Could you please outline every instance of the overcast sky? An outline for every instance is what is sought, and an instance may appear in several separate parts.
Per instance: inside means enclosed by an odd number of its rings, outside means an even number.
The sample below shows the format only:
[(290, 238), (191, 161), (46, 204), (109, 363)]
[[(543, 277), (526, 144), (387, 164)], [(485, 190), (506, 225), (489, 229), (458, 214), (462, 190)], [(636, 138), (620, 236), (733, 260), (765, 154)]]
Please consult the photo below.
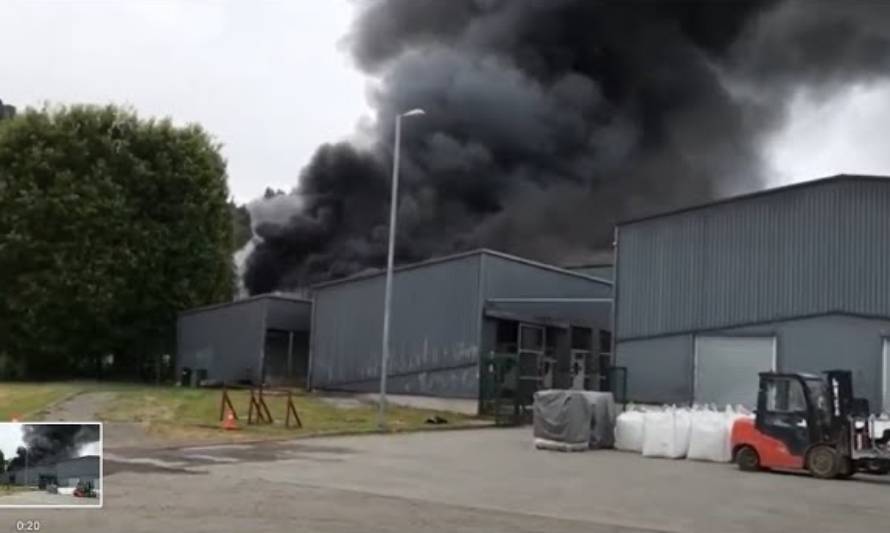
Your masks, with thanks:
[[(24, 445), (22, 438), (22, 423), (0, 422), (0, 452), (2, 452), (6, 461), (15, 457), (17, 448)], [(76, 456), (91, 455), (97, 455), (101, 454), (101, 443), (97, 441), (84, 444), (76, 451)]]
[(132, 104), (140, 114), (170, 116), (178, 122), (199, 122), (224, 145), (233, 195), (241, 202), (262, 194), (266, 186), (289, 189), (296, 184), (297, 174), (319, 143), (347, 137), (366, 110), (364, 82), (337, 45), (352, 19), (353, 5), (345, 0), (231, 1), (55, 1), (2, 0), (0, 8), (0, 99), (17, 106), (80, 102)]
[(0, 423), (0, 452), (2, 452), (6, 461), (10, 460), (16, 455), (16, 451), (19, 446), (23, 446), (22, 435), (22, 425), (18, 423)]
[[(363, 79), (337, 44), (348, 28), (355, 7), (347, 0), (174, 2), (48, 1), (3, 0), (0, 4), (0, 99), (20, 107), (43, 103), (129, 103), (142, 115), (172, 116), (178, 123), (199, 122), (220, 141), (229, 164), (230, 188), (237, 201), (244, 202), (261, 195), (267, 185), (288, 190), (296, 184), (297, 175), (318, 144), (347, 137), (361, 118), (368, 113)], [(775, 169), (774, 185), (846, 171), (890, 174), (890, 152), (884, 148), (882, 134), (890, 123), (890, 84), (852, 89), (827, 101), (814, 102), (803, 96), (793, 103), (792, 121), (764, 146)]]

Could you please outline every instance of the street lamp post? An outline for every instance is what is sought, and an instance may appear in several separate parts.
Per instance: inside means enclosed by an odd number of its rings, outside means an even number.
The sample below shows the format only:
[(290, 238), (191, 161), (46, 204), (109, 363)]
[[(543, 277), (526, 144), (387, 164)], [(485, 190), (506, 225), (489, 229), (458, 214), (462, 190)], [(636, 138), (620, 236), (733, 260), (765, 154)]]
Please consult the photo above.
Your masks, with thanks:
[(399, 176), (400, 143), (401, 137), (401, 118), (410, 116), (423, 115), (425, 111), (416, 108), (400, 114), (395, 119), (395, 131), (390, 212), (387, 262), (383, 322), (380, 380), (380, 390), (378, 420), (378, 425), (381, 430), (387, 429), (386, 418), (386, 411), (387, 403), (386, 396), (389, 350), (391, 303), (394, 257), (394, 249), (396, 230), (397, 207)]

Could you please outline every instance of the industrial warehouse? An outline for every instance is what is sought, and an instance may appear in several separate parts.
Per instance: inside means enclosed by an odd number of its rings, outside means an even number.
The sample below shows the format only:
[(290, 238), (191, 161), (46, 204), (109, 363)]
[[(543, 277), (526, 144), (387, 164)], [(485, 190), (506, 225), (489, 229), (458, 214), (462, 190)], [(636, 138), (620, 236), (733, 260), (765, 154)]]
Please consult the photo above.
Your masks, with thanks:
[(62, 487), (75, 487), (81, 482), (89, 482), (97, 490), (101, 489), (100, 463), (101, 459), (98, 455), (86, 455), (75, 458), (67, 458), (54, 461), (50, 460), (26, 467), (9, 470), (0, 474), (0, 484), (7, 485), (32, 486), (43, 488), (50, 484)]
[[(512, 387), (524, 382), (533, 388), (594, 388), (601, 353), (608, 352), (611, 282), (489, 250), (479, 250), (397, 268), (394, 275), (389, 390), (394, 393), (485, 399), (485, 360), (500, 355), (515, 357), (517, 367), (507, 379)], [(311, 385), (318, 388), (358, 391), (378, 391), (382, 326), (381, 304), (383, 300), (385, 275), (376, 273), (315, 285), (310, 372)]]
[(627, 369), (628, 397), (642, 402), (742, 404), (753, 406), (756, 400), (758, 371), (815, 372), (837, 368), (852, 370), (855, 390), (877, 410), (890, 410), (890, 274), (890, 182), (887, 178), (843, 175), (770, 190), (619, 224), (617, 231), (616, 330), (616, 364)]
[(255, 383), (266, 382), (277, 385), (305, 386), (308, 357), (308, 344), (311, 309), (311, 301), (284, 295), (269, 294), (247, 298), (230, 303), (193, 309), (180, 314), (177, 329), (177, 373), (181, 385), (198, 385), (204, 383)]
[[(890, 183), (885, 178), (841, 175), (728, 199), (620, 223), (616, 230), (616, 259), (568, 270), (489, 250), (473, 251), (396, 268), (394, 277), (389, 392), (485, 400), (493, 386), (621, 390), (621, 397), (637, 402), (738, 404), (754, 406), (758, 372), (771, 370), (816, 372), (833, 368), (852, 369), (856, 388), (874, 407), (890, 408), (890, 281), (886, 274), (890, 259)], [(311, 301), (269, 294), (180, 316), (178, 364), (188, 383), (207, 380), (303, 384), (315, 389), (372, 392), (379, 390), (384, 272), (373, 272), (313, 286)], [(499, 357), (515, 358), (515, 368), (493, 370)], [(621, 381), (608, 378), (621, 369)]]
[[(477, 399), (481, 402), (499, 386), (526, 390), (526, 397), (539, 388), (599, 388), (609, 364), (611, 294), (611, 281), (489, 250), (478, 250), (395, 268), (394, 279), (389, 390), (394, 393)], [(376, 272), (312, 286), (313, 302), (279, 295), (265, 295), (181, 313), (178, 328), (179, 355), (177, 365), (182, 384), (223, 383), (306, 384), (315, 389), (367, 392), (378, 391), (381, 357), (384, 274)], [(495, 376), (493, 364), (506, 358), (516, 364)]]

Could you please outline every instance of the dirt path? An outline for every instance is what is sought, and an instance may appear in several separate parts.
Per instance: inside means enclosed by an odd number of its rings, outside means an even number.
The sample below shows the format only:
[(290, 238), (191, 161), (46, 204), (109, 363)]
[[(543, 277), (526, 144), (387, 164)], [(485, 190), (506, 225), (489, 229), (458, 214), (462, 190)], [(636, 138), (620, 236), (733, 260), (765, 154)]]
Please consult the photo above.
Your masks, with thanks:
[(42, 413), (42, 418), (47, 421), (93, 421), (97, 420), (97, 414), (115, 398), (116, 394), (112, 392), (96, 392), (92, 393), (81, 393), (69, 398), (62, 402), (51, 407)]
[[(117, 393), (111, 392), (88, 392), (78, 394), (44, 411), (41, 415), (42, 421), (61, 421), (78, 422), (99, 421), (98, 414), (117, 397)], [(142, 424), (134, 422), (105, 422), (104, 427), (104, 445), (105, 449), (138, 446), (149, 446), (156, 444), (154, 439), (149, 436)]]

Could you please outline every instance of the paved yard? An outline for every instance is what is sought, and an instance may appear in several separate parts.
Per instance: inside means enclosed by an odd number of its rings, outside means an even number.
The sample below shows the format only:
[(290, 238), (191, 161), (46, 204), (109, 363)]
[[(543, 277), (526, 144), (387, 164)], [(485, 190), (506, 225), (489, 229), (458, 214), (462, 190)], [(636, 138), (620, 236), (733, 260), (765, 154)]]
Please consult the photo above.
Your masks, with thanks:
[(86, 531), (316, 531), (320, 532), (383, 531), (464, 531), (626, 533), (640, 531), (757, 532), (884, 532), (890, 519), (890, 479), (874, 478), (846, 481), (821, 481), (798, 475), (741, 473), (729, 465), (649, 459), (612, 450), (573, 454), (537, 451), (531, 448), (530, 429), (495, 429), (318, 439), (251, 445), (244, 444), (143, 452), (136, 450), (107, 452), (105, 510), (40, 511), (44, 530)]
[[(51, 494), (44, 491), (27, 491), (14, 493), (0, 497), (0, 506), (21, 505), (67, 505), (90, 506), (99, 506), (101, 501), (97, 498), (79, 498), (71, 495), (57, 494)], [(5, 514), (10, 511), (0, 511)]]

